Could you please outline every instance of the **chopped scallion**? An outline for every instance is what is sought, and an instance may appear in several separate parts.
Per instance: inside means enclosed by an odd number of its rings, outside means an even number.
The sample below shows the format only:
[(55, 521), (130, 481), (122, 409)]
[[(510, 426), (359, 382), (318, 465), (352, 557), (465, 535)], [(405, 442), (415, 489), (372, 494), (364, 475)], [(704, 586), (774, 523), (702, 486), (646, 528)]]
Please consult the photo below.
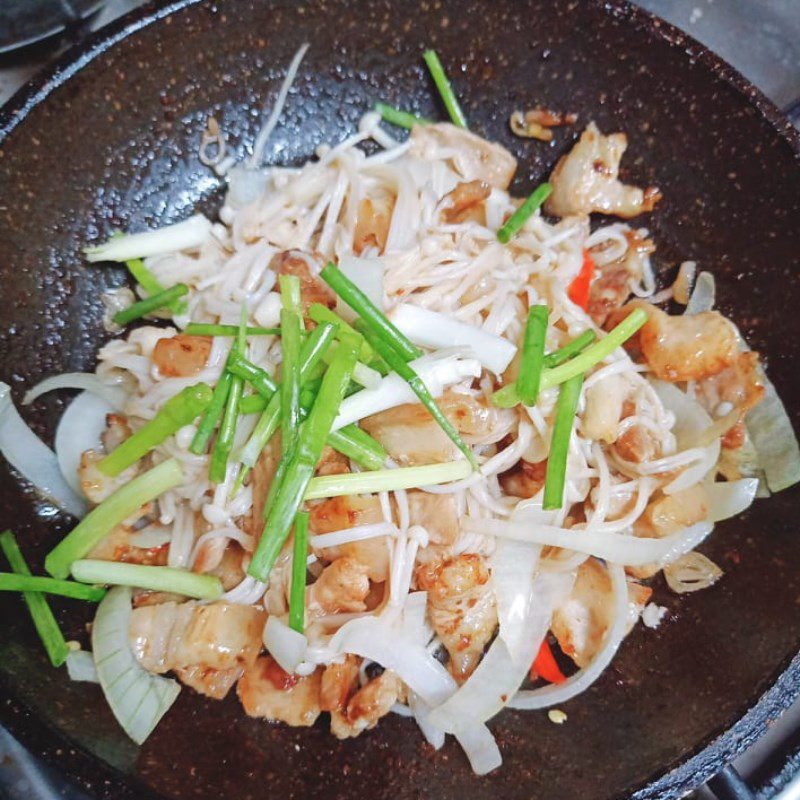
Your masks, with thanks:
[[(255, 365), (237, 352), (232, 352), (228, 360), (227, 368), (231, 373), (240, 377), (250, 384), (264, 400), (269, 400), (278, 389), (278, 385), (265, 370)], [(240, 410), (244, 413), (253, 413), (244, 411), (240, 402)]]
[(548, 183), (543, 183), (534, 190), (534, 191), (509, 218), (497, 232), (497, 238), (502, 244), (507, 244), (511, 239), (524, 225), (527, 221), (549, 196), (552, 191), (552, 186)]
[(194, 598), (212, 600), (217, 599), (222, 595), (223, 591), (219, 578), (212, 575), (195, 573), (187, 570), (161, 566), (153, 566), (101, 560), (75, 560), (71, 566), (72, 575), (76, 580), (84, 583), (128, 586), (155, 591), (169, 592)]
[[(148, 296), (153, 296), (165, 291), (166, 287), (162, 285), (151, 271), (147, 268), (142, 259), (133, 259), (125, 262), (127, 268), (138, 284), (147, 292)], [(185, 300), (178, 299), (167, 305), (174, 314), (181, 314), (186, 312), (188, 306)]]
[(360, 344), (359, 359), (365, 363), (371, 362), (375, 357), (375, 353), (363, 337), (346, 321), (321, 303), (313, 303), (308, 310), (308, 314), (309, 318), (318, 324), (329, 324), (334, 326), (337, 338), (342, 333), (347, 333), (358, 338)]
[(273, 482), (274, 489), (263, 533), (248, 569), (249, 574), (259, 580), (266, 581), (285, 541), (316, 467), (349, 384), (353, 368), (357, 359), (358, 341), (351, 337), (343, 336), (335, 358), (323, 377), (321, 386), (308, 418), (302, 425), (290, 458), (282, 460), (280, 469)]
[(170, 305), (179, 298), (188, 293), (188, 287), (182, 282), (159, 293), (137, 302), (115, 314), (113, 319), (116, 324), (123, 326), (152, 312)]
[(118, 475), (184, 426), (194, 421), (210, 405), (213, 395), (211, 388), (203, 382), (185, 388), (179, 393), (166, 401), (155, 417), (134, 433), (97, 464), (97, 468), (104, 474), (113, 477)]
[(279, 279), (282, 307), (280, 314), (282, 335), (281, 340), (282, 353), (280, 394), (281, 406), (281, 446), (284, 457), (292, 450), (300, 422), (300, 357), (303, 322), (300, 310), (300, 283), (298, 277), (291, 275), (280, 275)]
[[(69, 649), (56, 620), (42, 592), (24, 591), (23, 598), (28, 608), (31, 618), (53, 666), (58, 667), (62, 665), (66, 659)], [(9, 529), (0, 534), (0, 546), (13, 572), (23, 576), (30, 576), (31, 572), (19, 548), (14, 535)]]
[(439, 58), (435, 50), (427, 50), (422, 54), (452, 122), (459, 127), (468, 128), (467, 120), (461, 108)]
[[(186, 326), (183, 332), (188, 335), (209, 336), (232, 337), (237, 336), (239, 328), (235, 325), (196, 323), (191, 323)], [(247, 326), (246, 331), (247, 336), (262, 335), (280, 335), (280, 328), (274, 328), (254, 326)]]
[(432, 121), (413, 113), (400, 110), (382, 102), (377, 102), (373, 108), (379, 113), (384, 121), (402, 128), (410, 129), (417, 125), (427, 125), (432, 123)]
[[(647, 320), (647, 312), (637, 307), (631, 314), (604, 337), (585, 349), (572, 359), (555, 367), (543, 370), (540, 382), (540, 391), (565, 382), (571, 378), (585, 373), (592, 367), (603, 360), (638, 331)], [(492, 395), (492, 403), (499, 408), (510, 408), (516, 406), (520, 401), (515, 381)]]
[(517, 380), (517, 390), (522, 404), (529, 407), (535, 405), (538, 394), (544, 359), (544, 349), (548, 323), (548, 308), (544, 305), (536, 305), (529, 309), (526, 326), (524, 334), (519, 376)]
[(183, 479), (183, 472), (178, 460), (169, 459), (135, 478), (120, 488), (88, 513), (81, 521), (45, 558), (45, 568), (54, 577), (62, 579), (68, 577), (72, 562), (82, 557), (116, 526), (163, 493), (180, 484)]
[(308, 546), (308, 538), (309, 516), (308, 512), (301, 511), (295, 516), (292, 566), (289, 611), (289, 627), (300, 633), (304, 633), (305, 599)]
[(214, 430), (225, 408), (230, 391), (233, 375), (225, 370), (221, 375), (213, 391), (211, 401), (204, 414), (189, 447), (190, 452), (196, 455), (201, 455), (205, 453)]
[[(347, 304), (361, 319), (366, 327), (377, 334), (381, 340), (402, 356), (405, 361), (414, 360), (422, 355), (422, 351), (416, 346), (388, 319), (384, 313), (375, 306), (365, 293), (344, 275), (334, 264), (329, 262), (322, 270), (320, 275), (328, 284)], [(376, 346), (367, 339), (374, 351)]]
[(376, 331), (369, 329), (364, 325), (361, 331), (365, 336), (370, 344), (393, 371), (406, 381), (414, 393), (448, 437), (464, 455), (476, 470), (478, 466), (472, 450), (463, 440), (457, 430), (437, 405), (436, 401), (420, 377), (398, 352), (391, 347)]
[(369, 472), (353, 473), (315, 477), (310, 481), (304, 499), (309, 500), (349, 495), (373, 493), (415, 488), (446, 483), (469, 477), (474, 472), (468, 461), (455, 461), (430, 465), (377, 470)]
[(99, 587), (86, 585), (72, 581), (60, 580), (48, 577), (15, 574), (0, 572), (0, 591), (35, 592), (94, 602), (99, 602), (105, 596), (105, 590)]
[(593, 330), (588, 329), (572, 341), (560, 349), (549, 354), (544, 357), (544, 367), (551, 368), (557, 366), (567, 361), (582, 351), (596, 340), (596, 335)]
[(556, 408), (556, 414), (547, 462), (542, 509), (549, 510), (561, 508), (566, 478), (567, 460), (571, 436), (575, 420), (575, 416), (583, 382), (583, 373), (570, 378), (561, 385)]

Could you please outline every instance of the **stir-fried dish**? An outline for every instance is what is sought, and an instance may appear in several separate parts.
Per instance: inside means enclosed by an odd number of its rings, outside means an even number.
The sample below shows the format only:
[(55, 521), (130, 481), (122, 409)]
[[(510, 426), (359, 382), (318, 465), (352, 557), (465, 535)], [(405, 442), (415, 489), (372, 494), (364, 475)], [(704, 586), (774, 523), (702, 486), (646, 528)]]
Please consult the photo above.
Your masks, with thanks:
[[(526, 200), (510, 193), (518, 162), (508, 149), (471, 132), (434, 52), (425, 57), (453, 122), (434, 122), (379, 104), (352, 135), (297, 168), (259, 166), (303, 55), (300, 50), (248, 164), (233, 164), (218, 121), (210, 120), (199, 155), (230, 184), (217, 222), (199, 215), (159, 230), (115, 236), (86, 252), (90, 262), (126, 262), (136, 285), (109, 293), (107, 322), (118, 335), (100, 349), (96, 371), (50, 377), (26, 395), (25, 403), (54, 388), (83, 389), (63, 414), (52, 451), (23, 424), (3, 384), (0, 441), (6, 459), (48, 498), (81, 521), (47, 554), (47, 577), (31, 575), (9, 531), (0, 540), (13, 571), (0, 575), (0, 588), (23, 591), (51, 659), (77, 680), (97, 680), (120, 724), (141, 744), (184, 686), (216, 700), (235, 693), (246, 715), (300, 727), (325, 721), (338, 739), (360, 736), (391, 712), (411, 717), (437, 750), (452, 733), (480, 775), (500, 766), (501, 754), (486, 724), (503, 708), (548, 709), (557, 723), (567, 718), (561, 707), (599, 677), (634, 626), (657, 627), (669, 609), (652, 603), (650, 581), (661, 572), (675, 594), (711, 587), (723, 572), (697, 549), (718, 522), (800, 479), (800, 457), (790, 422), (764, 370), (731, 321), (714, 309), (714, 277), (685, 261), (671, 285), (659, 289), (651, 259), (658, 246), (645, 227), (662, 194), (619, 178), (627, 137), (589, 122), (550, 175)], [(49, 593), (100, 603), (84, 645), (65, 641), (43, 597)], [(556, 128), (581, 124), (574, 114), (538, 108), (510, 115), (515, 134), (550, 141)], [(389, 134), (384, 122), (411, 129), (404, 142)]]

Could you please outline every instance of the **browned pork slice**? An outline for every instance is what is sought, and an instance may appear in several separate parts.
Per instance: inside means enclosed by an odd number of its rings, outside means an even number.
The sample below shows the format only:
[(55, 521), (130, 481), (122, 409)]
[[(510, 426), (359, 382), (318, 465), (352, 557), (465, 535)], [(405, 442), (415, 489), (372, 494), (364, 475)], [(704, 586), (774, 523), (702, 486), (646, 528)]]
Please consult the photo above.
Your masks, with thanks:
[(248, 667), (237, 685), (237, 693), (247, 715), (282, 722), (294, 727), (304, 727), (313, 725), (320, 713), (320, 686), (321, 672), (318, 670), (306, 677), (286, 673), (270, 656), (262, 656)]

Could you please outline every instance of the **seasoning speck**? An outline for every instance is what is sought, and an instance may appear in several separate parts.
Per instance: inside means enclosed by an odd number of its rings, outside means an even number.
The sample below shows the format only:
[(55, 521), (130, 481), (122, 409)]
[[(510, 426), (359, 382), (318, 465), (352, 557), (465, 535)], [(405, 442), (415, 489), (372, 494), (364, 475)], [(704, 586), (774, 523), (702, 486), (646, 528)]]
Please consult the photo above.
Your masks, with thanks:
[(555, 724), (562, 725), (567, 719), (566, 713), (561, 710), (557, 709), (552, 709), (548, 711), (548, 719)]

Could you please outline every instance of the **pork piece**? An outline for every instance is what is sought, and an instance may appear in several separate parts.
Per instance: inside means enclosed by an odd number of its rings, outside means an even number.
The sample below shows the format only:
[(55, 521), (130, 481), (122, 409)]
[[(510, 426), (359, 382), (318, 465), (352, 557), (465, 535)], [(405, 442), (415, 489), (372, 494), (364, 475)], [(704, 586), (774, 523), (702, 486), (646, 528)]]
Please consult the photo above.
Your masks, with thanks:
[(660, 443), (649, 429), (642, 425), (634, 424), (624, 430), (613, 444), (613, 452), (622, 460), (631, 463), (639, 464), (651, 461), (658, 457), (660, 453)]
[(154, 348), (152, 356), (153, 362), (163, 377), (191, 377), (196, 375), (206, 366), (212, 346), (212, 338), (207, 336), (199, 336), (183, 334), (178, 334), (173, 337), (159, 339)]
[[(570, 596), (554, 613), (551, 628), (563, 652), (582, 668), (588, 665), (601, 647), (606, 633), (613, 623), (614, 605), (611, 581), (606, 568), (594, 558), (590, 558), (579, 567), (576, 581)], [(632, 606), (628, 630), (630, 630), (652, 594), (652, 589), (629, 579), (628, 584), (629, 601)]]
[(629, 315), (634, 308), (641, 307), (648, 313), (648, 320), (635, 336), (625, 344), (628, 349), (639, 349), (645, 362), (659, 379), (674, 382), (704, 379), (717, 374), (735, 362), (739, 352), (736, 332), (733, 327), (718, 311), (708, 311), (693, 315), (670, 316), (657, 307), (640, 300), (633, 300), (610, 315), (606, 325), (609, 330)]
[(455, 498), (450, 494), (434, 494), (418, 490), (409, 490), (407, 494), (410, 525), (419, 525), (427, 531), (432, 544), (445, 545), (453, 544), (459, 536), (459, 521)]
[(279, 275), (293, 275), (299, 278), (301, 290), (301, 299), (304, 313), (312, 303), (320, 303), (330, 308), (334, 307), (336, 303), (335, 295), (318, 275), (319, 271), (323, 265), (318, 257), (313, 254), (298, 250), (288, 250), (275, 254), (268, 267)]
[(359, 670), (361, 659), (355, 655), (347, 654), (341, 663), (334, 663), (327, 666), (322, 673), (320, 693), (320, 705), (322, 710), (330, 712), (337, 711), (345, 711), (349, 700), (355, 691), (358, 685)]
[(381, 254), (385, 247), (390, 227), (395, 198), (389, 195), (384, 195), (380, 197), (366, 197), (359, 203), (353, 242), (353, 249), (355, 253), (360, 255), (366, 248), (376, 248)]
[(246, 669), (237, 686), (237, 693), (247, 715), (282, 722), (294, 727), (305, 727), (313, 725), (320, 713), (320, 686), (321, 674), (319, 670), (306, 677), (287, 674), (269, 655), (259, 658)]
[(237, 541), (228, 541), (221, 558), (215, 566), (206, 570), (201, 570), (195, 563), (194, 571), (204, 571), (219, 578), (224, 591), (229, 591), (238, 585), (245, 578), (245, 572), (243, 568), (243, 562), (244, 550)]
[(628, 241), (628, 249), (621, 258), (598, 267), (597, 273), (590, 287), (587, 309), (595, 324), (602, 326), (612, 311), (622, 306), (631, 294), (631, 285), (639, 281), (643, 275), (645, 257), (656, 250), (652, 241), (643, 237), (637, 231), (629, 230), (624, 233)]
[(164, 673), (172, 670), (199, 692), (218, 699), (224, 696), (243, 671), (253, 664), (261, 648), (261, 639), (267, 613), (255, 607), (219, 602), (204, 604), (191, 601), (186, 603), (169, 602), (135, 608), (132, 612), (129, 637), (133, 652), (141, 666), (153, 673)]
[(169, 544), (167, 543), (158, 547), (148, 548), (143, 548), (132, 545), (130, 539), (134, 532), (132, 528), (125, 524), (121, 524), (116, 526), (93, 547), (86, 556), (87, 558), (154, 566), (166, 566)]
[(573, 215), (587, 215), (594, 212), (630, 218), (652, 210), (662, 195), (656, 187), (649, 187), (645, 190), (621, 183), (618, 177), (620, 162), (628, 145), (625, 133), (617, 133), (606, 136), (601, 133), (595, 123), (591, 121), (571, 151), (559, 160), (550, 178), (553, 191), (545, 203), (545, 210), (549, 213), (561, 217)]
[(443, 205), (442, 218), (449, 224), (455, 224), (473, 221), (485, 226), (486, 221), (485, 208), (485, 201), (491, 193), (491, 186), (485, 180), (474, 180), (474, 181), (458, 183), (454, 189), (445, 196)]
[(115, 477), (107, 476), (97, 468), (97, 464), (131, 435), (132, 431), (126, 417), (112, 413), (106, 416), (106, 427), (101, 435), (102, 451), (90, 449), (82, 453), (78, 469), (78, 475), (83, 493), (91, 503), (99, 504), (114, 492), (132, 480), (140, 470), (140, 464), (137, 462)]
[(499, 476), (499, 481), (504, 492), (509, 495), (526, 499), (534, 497), (544, 485), (547, 464), (547, 460), (536, 463), (530, 463), (521, 459), (513, 468)]
[[(663, 538), (708, 518), (708, 498), (706, 490), (701, 483), (689, 488), (681, 490), (671, 495), (661, 495), (650, 501), (640, 518), (634, 523), (633, 530), (635, 535), (644, 538)], [(649, 578), (656, 574), (660, 568), (658, 564), (653, 563), (639, 566), (626, 568), (627, 573), (641, 579)]]
[(412, 143), (411, 152), (419, 157), (447, 157), (456, 171), (465, 181), (482, 180), (494, 187), (507, 189), (515, 174), (517, 163), (515, 158), (504, 148), (498, 144), (490, 142), (462, 128), (449, 123), (438, 123), (429, 125), (417, 125), (411, 130), (410, 138)]
[[(454, 460), (458, 458), (460, 452), (421, 403), (409, 403), (369, 416), (361, 421), (361, 427), (381, 443), (393, 459), (403, 466), (428, 464)], [(503, 410), (490, 407), (470, 395), (448, 391), (436, 401), (440, 409), (469, 444), (481, 444), (497, 441), (503, 437), (510, 427), (508, 421), (513, 418)]]
[(450, 670), (457, 681), (463, 681), (474, 671), (497, 625), (497, 613), (494, 595), (489, 582), (490, 575), (488, 567), (483, 557), (475, 554), (464, 554), (444, 560), (421, 564), (416, 571), (417, 588), (428, 592), (428, 613), (434, 629), (441, 639), (450, 656)]
[(390, 712), (393, 705), (397, 702), (402, 690), (402, 684), (396, 673), (386, 670), (379, 676), (370, 681), (350, 698), (344, 710), (331, 710), (331, 731), (339, 740), (358, 736), (361, 732), (375, 727), (380, 719)]
[(729, 425), (722, 439), (722, 447), (732, 451), (741, 448), (746, 441), (746, 430), (744, 420), (746, 413), (760, 403), (765, 393), (764, 377), (760, 366), (758, 353), (751, 351), (738, 353), (734, 362), (717, 374), (698, 382), (697, 387), (697, 398), (714, 418), (719, 418)]
[(613, 444), (617, 439), (619, 423), (623, 413), (623, 406), (630, 390), (630, 384), (626, 377), (621, 375), (611, 375), (603, 380), (593, 384), (585, 392), (585, 410), (580, 422), (581, 431), (586, 438)]
[[(354, 495), (331, 498), (310, 506), (310, 531), (316, 535), (323, 535), (334, 531), (383, 522), (384, 519), (379, 499), (373, 495)], [(386, 535), (326, 548), (323, 542), (314, 546), (314, 554), (326, 561), (334, 561), (343, 557), (348, 557), (354, 559), (366, 568), (368, 578), (375, 582), (382, 582), (388, 579), (389, 565), (389, 552)]]
[(327, 566), (308, 591), (307, 609), (310, 615), (317, 616), (338, 613), (362, 612), (366, 610), (366, 599), (370, 589), (369, 576), (369, 568), (352, 557), (343, 557), (337, 559)]
[(346, 456), (338, 452), (328, 445), (326, 445), (323, 450), (315, 472), (315, 476), (346, 474), (350, 472), (349, 461)]

